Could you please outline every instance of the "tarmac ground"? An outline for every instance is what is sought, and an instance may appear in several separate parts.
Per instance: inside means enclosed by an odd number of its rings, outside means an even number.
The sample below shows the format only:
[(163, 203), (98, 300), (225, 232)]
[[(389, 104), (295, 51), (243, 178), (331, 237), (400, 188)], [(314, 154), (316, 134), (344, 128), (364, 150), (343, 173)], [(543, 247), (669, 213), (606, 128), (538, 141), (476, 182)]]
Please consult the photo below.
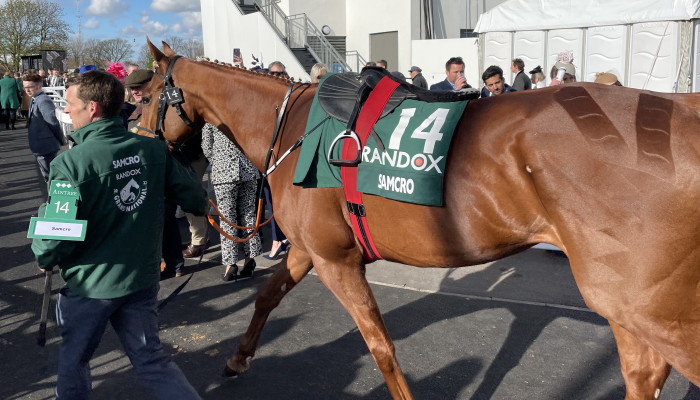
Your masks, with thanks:
[[(575, 285), (566, 258), (545, 250), (532, 249), (505, 259), (483, 265), (456, 269), (423, 269), (382, 261), (367, 266), (367, 275), (395, 344), (397, 356), (416, 399), (623, 399), (625, 391), (614, 339), (606, 321), (586, 308)], [(188, 259), (185, 277), (162, 280), (160, 297), (167, 296), (192, 273), (191, 282), (160, 312), (161, 340), (202, 398), (247, 400), (390, 399), (385, 383), (352, 319), (312, 272), (287, 296), (269, 318), (250, 371), (235, 379), (220, 377), (225, 360), (234, 350), (252, 315), (257, 289), (275, 269), (274, 262), (258, 256), (254, 278), (223, 283), (218, 236), (211, 230), (212, 244), (201, 261)], [(0, 364), (5, 367), (0, 379), (0, 399), (53, 399), (56, 375), (59, 332), (52, 314), (49, 321), (46, 347), (37, 347), (36, 338), (44, 279), (36, 268), (26, 234), (29, 222), (47, 193), (27, 143), (26, 129), (0, 131), (0, 258)], [(141, 386), (110, 327), (92, 360), (94, 399), (149, 399), (153, 396)], [(668, 400), (700, 399), (700, 390), (673, 371), (659, 397)], [(62, 283), (57, 275), (53, 280), (53, 301)], [(265, 247), (269, 250), (269, 232), (264, 231)]]

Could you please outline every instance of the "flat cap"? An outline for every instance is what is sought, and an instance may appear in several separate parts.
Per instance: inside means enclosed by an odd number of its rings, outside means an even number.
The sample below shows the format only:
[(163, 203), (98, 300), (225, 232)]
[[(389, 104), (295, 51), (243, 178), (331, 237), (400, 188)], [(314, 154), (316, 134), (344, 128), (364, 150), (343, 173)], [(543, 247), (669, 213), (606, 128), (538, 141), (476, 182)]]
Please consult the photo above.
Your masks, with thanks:
[(411, 72), (422, 72), (422, 69), (417, 66), (412, 66), (409, 70), (408, 72), (410, 73)]
[(143, 85), (149, 82), (154, 74), (154, 72), (150, 70), (144, 69), (136, 69), (132, 73), (128, 75), (125, 81), (125, 86), (128, 88), (138, 87)]

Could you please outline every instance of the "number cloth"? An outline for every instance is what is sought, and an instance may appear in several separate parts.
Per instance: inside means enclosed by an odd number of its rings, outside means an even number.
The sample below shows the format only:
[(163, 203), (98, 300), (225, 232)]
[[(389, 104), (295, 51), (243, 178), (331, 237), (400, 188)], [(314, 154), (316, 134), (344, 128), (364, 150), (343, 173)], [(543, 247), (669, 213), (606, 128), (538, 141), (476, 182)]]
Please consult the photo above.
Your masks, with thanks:
[[(385, 148), (384, 153), (371, 135), (362, 150), (362, 159), (359, 165), (357, 190), (363, 193), (378, 195), (386, 198), (418, 204), (439, 206), (443, 205), (443, 181), (449, 145), (456, 126), (468, 102), (438, 102), (430, 103), (407, 99), (388, 115), (378, 121), (374, 127)], [(330, 165), (327, 160), (331, 142), (346, 129), (346, 123), (330, 118), (308, 136), (303, 143), (296, 169), (293, 184), (307, 188), (342, 186), (339, 167)], [(307, 133), (329, 116), (319, 104), (317, 90), (307, 121)], [(332, 159), (341, 159), (342, 143), (338, 143), (333, 150)]]

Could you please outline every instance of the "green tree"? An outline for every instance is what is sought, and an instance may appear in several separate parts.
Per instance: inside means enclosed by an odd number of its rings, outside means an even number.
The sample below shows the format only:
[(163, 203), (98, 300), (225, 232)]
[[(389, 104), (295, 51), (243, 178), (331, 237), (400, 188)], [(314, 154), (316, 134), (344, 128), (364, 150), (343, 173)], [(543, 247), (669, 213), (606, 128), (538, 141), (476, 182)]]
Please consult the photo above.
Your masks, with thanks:
[(33, 15), (33, 23), (38, 24), (38, 45), (40, 50), (59, 50), (66, 49), (68, 42), (68, 35), (71, 31), (69, 25), (63, 20), (64, 16), (63, 8), (59, 3), (48, 0), (33, 0), (37, 11)]
[(153, 62), (155, 61), (150, 51), (149, 45), (143, 45), (140, 50), (138, 56), (136, 64), (137, 64), (143, 69), (153, 69)]
[(0, 67), (13, 71), (18, 71), (20, 66), (22, 56), (36, 54), (41, 50), (61, 50), (65, 49), (70, 28), (63, 18), (63, 9), (57, 2), (49, 0), (7, 0), (0, 8)]
[(15, 71), (19, 71), (21, 56), (32, 53), (38, 46), (38, 26), (32, 22), (32, 16), (38, 13), (33, 3), (28, 0), (7, 0), (4, 5), (0, 6), (0, 66), (6, 70)]

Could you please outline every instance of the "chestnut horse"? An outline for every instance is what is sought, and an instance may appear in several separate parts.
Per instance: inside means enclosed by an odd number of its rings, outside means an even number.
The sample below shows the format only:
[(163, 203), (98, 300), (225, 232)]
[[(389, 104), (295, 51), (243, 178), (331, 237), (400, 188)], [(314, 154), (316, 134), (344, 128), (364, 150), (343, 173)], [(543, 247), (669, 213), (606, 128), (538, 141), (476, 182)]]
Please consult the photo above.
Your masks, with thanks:
[[(588, 307), (608, 319), (617, 342), (628, 399), (656, 399), (672, 367), (700, 386), (700, 136), (700, 94), (666, 94), (587, 83), (521, 92), (470, 102), (456, 129), (446, 166), (443, 207), (433, 207), (405, 203), (365, 194), (364, 198), (369, 226), (379, 253), (387, 260), (422, 267), (455, 267), (479, 264), (511, 255), (543, 241), (560, 247), (568, 256), (576, 283)], [(246, 371), (257, 347), (265, 321), (286, 294), (313, 269), (354, 319), (394, 399), (413, 398), (396, 357), (392, 342), (366, 278), (361, 246), (353, 233), (342, 188), (305, 189), (291, 184), (298, 156), (297, 149), (269, 177), (276, 219), (293, 246), (257, 297), (254, 315), (235, 355), (227, 361), (226, 370), (230, 375)], [(175, 53), (164, 43), (163, 52), (148, 42), (157, 64), (156, 74), (146, 89), (142, 126), (154, 130), (157, 126), (159, 98), (169, 65), (173, 84), (182, 89), (181, 111), (192, 122), (187, 126), (173, 108), (165, 113), (162, 126), (165, 139), (176, 145), (191, 137), (206, 121), (218, 127), (239, 147), (260, 171), (266, 170), (265, 160), (277, 118), (276, 113), (290, 84), (284, 79), (208, 62), (181, 58), (175, 63)], [(288, 103), (274, 152), (280, 156), (303, 135), (316, 86), (297, 83)]]

